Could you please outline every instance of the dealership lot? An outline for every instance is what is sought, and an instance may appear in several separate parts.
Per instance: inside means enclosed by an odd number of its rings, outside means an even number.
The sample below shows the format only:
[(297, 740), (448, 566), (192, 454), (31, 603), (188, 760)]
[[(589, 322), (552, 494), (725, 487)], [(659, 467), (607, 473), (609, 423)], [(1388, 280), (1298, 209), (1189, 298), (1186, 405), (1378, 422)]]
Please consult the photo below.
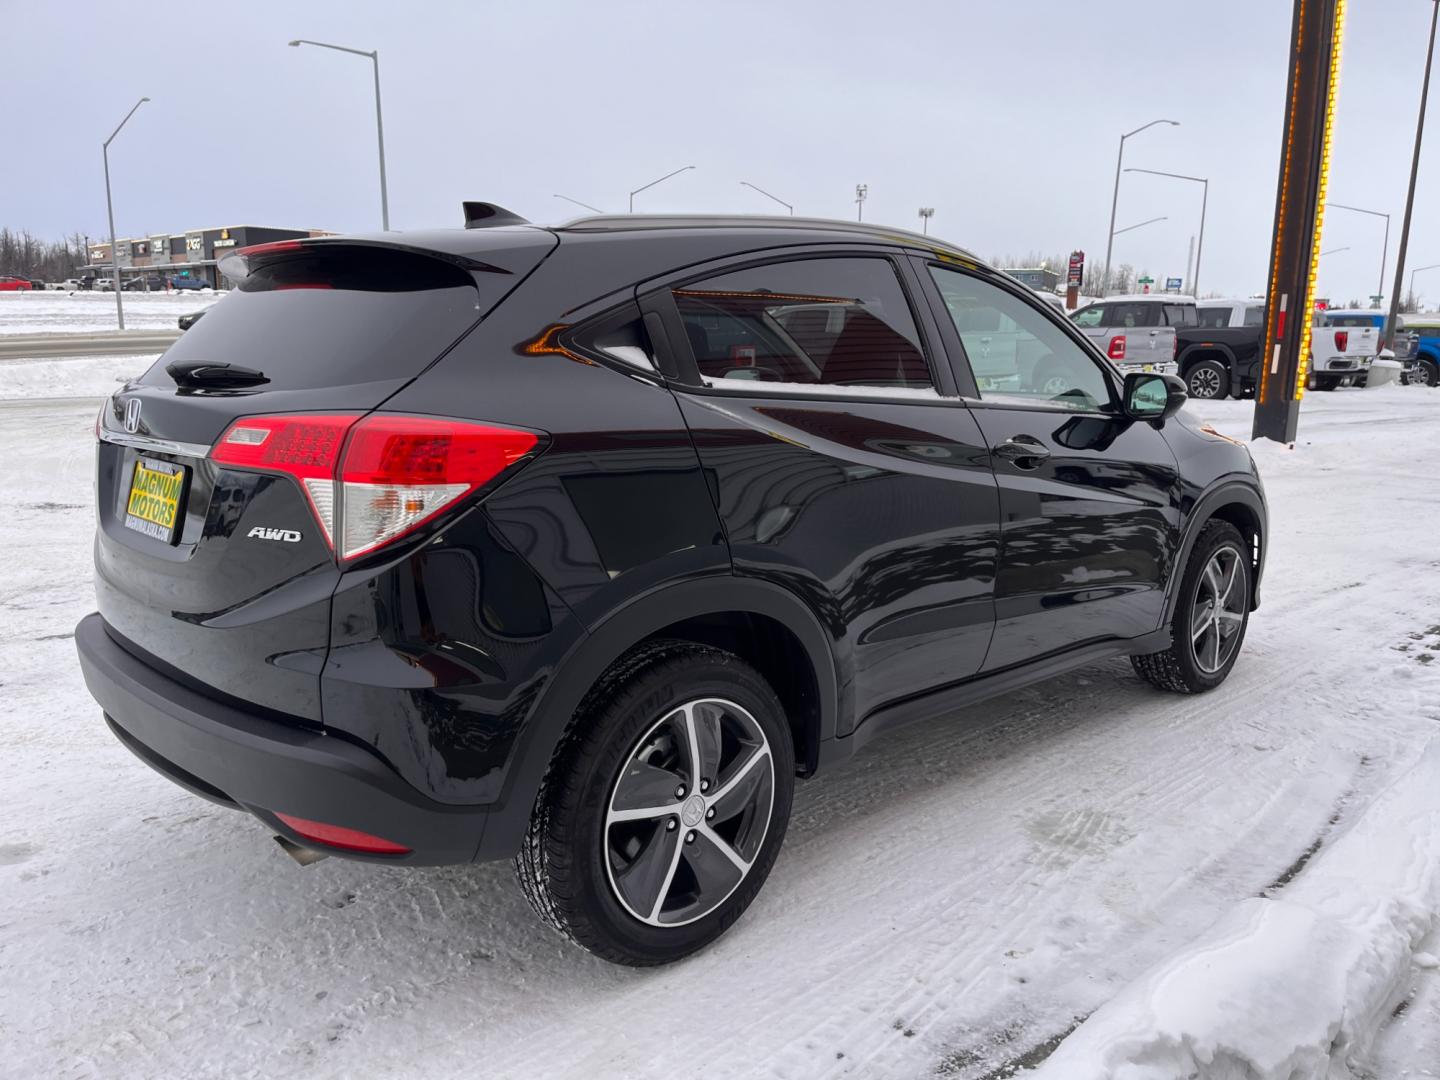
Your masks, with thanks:
[[(1119, 660), (903, 732), (799, 791), (789, 841), (768, 887), (736, 931), (697, 958), (655, 973), (613, 970), (538, 925), (504, 864), (434, 870), (369, 867), (332, 860), (298, 870), (255, 823), (178, 791), (114, 744), (78, 676), (70, 633), (90, 609), (92, 422), (97, 399), (146, 358), (14, 363), (11, 399), (0, 403), (6, 517), (0, 524), (0, 679), (8, 703), (0, 730), (0, 784), (11, 808), (0, 834), (0, 1032), (16, 1075), (366, 1075), (677, 1076), (702, 1061), (709, 1076), (985, 1076), (1055, 1039), (1241, 901), (1275, 885), (1315, 843), (1323, 850), (1440, 734), (1440, 556), (1434, 548), (1440, 501), (1415, 451), (1440, 419), (1440, 392), (1391, 388), (1307, 396), (1297, 447), (1256, 446), (1275, 530), (1260, 607), (1233, 678), (1204, 698), (1175, 698), (1152, 692)], [(1377, 1077), (1438, 1060), (1440, 1000), (1433, 969), (1403, 973), (1416, 995), (1373, 1050)], [(1248, 436), (1251, 403), (1231, 401), (1189, 406), (1228, 434)]]

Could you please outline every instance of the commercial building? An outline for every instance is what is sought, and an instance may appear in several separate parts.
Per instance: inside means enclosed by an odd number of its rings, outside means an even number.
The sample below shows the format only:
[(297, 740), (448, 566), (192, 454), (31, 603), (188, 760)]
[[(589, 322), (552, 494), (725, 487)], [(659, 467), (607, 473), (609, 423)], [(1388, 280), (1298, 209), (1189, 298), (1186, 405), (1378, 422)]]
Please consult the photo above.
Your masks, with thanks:
[[(176, 278), (215, 288), (228, 288), (230, 284), (218, 270), (217, 261), (231, 249), (275, 241), (331, 235), (323, 230), (238, 225), (227, 227), (189, 230), (182, 233), (162, 233), (139, 238), (117, 239), (116, 244), (122, 286), (135, 277), (162, 288)], [(107, 278), (113, 275), (111, 244), (106, 241), (89, 245), (87, 265), (81, 268), (81, 276)]]
[(1033, 289), (1043, 292), (1053, 292), (1058, 288), (1061, 279), (1059, 273), (1046, 267), (1037, 267), (1033, 268), (1005, 268), (1003, 272)]

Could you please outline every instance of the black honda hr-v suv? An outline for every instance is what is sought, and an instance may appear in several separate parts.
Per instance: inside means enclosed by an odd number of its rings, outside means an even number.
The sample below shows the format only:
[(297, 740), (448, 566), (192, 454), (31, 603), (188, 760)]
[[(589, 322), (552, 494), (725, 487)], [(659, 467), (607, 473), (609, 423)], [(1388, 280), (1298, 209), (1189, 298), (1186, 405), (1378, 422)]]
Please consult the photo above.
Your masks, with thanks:
[(720, 935), (756, 896), (784, 840), (793, 787), (895, 726), (1120, 654), (1157, 687), (1192, 693), (1219, 685), (1236, 661), (1261, 574), (1268, 516), (1248, 450), (1179, 413), (1185, 390), (1173, 376), (1119, 372), (1028, 288), (937, 239), (880, 227), (806, 219), (598, 216), (547, 229), (478, 202), (461, 229), (288, 241), (236, 251), (221, 263), (235, 287), (142, 376), (112, 395), (98, 418), (97, 610), (76, 629), (82, 671), (115, 737), (152, 767), (197, 795), (256, 816), (299, 858), (319, 852), (391, 864), (433, 864), (511, 858), (536, 911), (583, 946), (615, 962), (652, 965), (688, 954)]

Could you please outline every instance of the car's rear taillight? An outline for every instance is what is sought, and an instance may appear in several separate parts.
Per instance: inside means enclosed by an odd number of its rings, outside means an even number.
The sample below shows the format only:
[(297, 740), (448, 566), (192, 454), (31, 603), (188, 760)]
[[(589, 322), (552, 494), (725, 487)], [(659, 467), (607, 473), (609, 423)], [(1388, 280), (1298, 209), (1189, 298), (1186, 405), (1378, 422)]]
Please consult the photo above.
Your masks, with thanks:
[(1126, 335), (1118, 335), (1112, 336), (1109, 342), (1107, 353), (1108, 357), (1113, 360), (1122, 360), (1125, 358), (1126, 346)]
[[(251, 417), (233, 422), (211, 450), (211, 459), (233, 468), (286, 473), (300, 482), (328, 544), (345, 560), (373, 552), (420, 527), (452, 504), (493, 480), (532, 450), (539, 438), (531, 432), (459, 420), (394, 414), (373, 414), (362, 419), (350, 414), (308, 414)], [(337, 507), (341, 515), (341, 542), (337, 545)]]
[(495, 478), (529, 452), (538, 441), (534, 433), (463, 421), (395, 415), (375, 414), (357, 423), (344, 452), (340, 476), (344, 492), (343, 557), (349, 559), (372, 551), (414, 530), (441, 510)]
[(1334, 336), (1334, 341), (1337, 352), (1343, 353), (1347, 350), (1348, 344), (1348, 331), (1344, 330), (1336, 330)]

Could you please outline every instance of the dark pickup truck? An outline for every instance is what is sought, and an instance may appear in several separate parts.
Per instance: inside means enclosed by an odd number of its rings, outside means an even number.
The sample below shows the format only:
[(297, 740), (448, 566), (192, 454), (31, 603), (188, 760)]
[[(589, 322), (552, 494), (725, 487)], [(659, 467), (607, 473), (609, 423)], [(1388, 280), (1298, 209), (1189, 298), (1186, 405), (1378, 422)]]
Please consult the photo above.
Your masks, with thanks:
[(1185, 381), (1191, 398), (1207, 399), (1252, 396), (1259, 378), (1265, 311), (1264, 300), (1207, 300), (1196, 303), (1198, 326), (1181, 328), (1177, 333), (1176, 356), (1179, 376)]

